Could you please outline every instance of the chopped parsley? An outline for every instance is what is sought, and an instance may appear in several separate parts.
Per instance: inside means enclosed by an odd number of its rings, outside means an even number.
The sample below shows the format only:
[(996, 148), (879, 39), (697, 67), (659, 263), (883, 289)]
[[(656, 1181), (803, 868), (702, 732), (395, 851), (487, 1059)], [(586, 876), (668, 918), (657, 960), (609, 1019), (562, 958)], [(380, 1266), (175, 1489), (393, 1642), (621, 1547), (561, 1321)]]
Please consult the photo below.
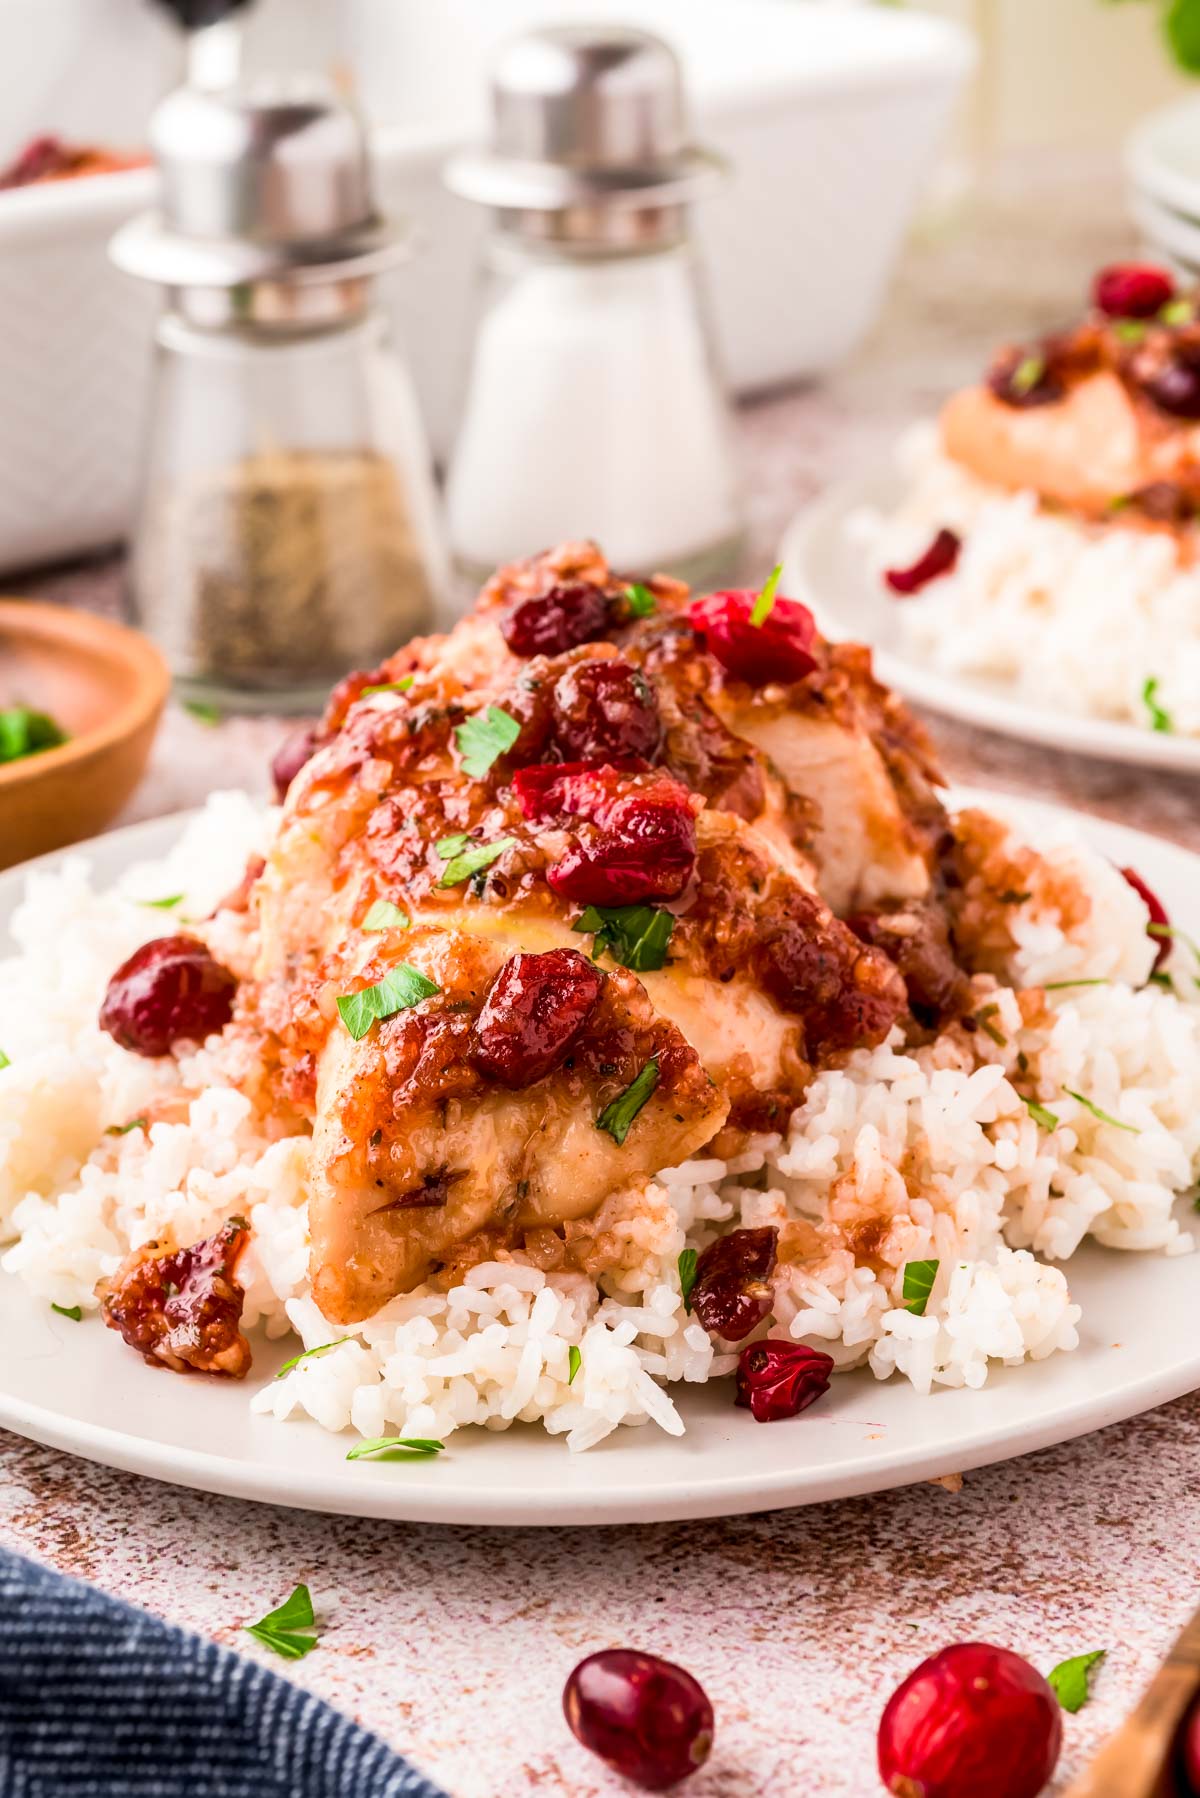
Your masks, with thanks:
[(775, 603), (776, 593), (783, 573), (782, 562), (775, 565), (755, 602), (750, 614), (749, 623), (756, 628), (761, 627), (770, 615)]
[(513, 747), (519, 737), (521, 728), (518, 722), (502, 709), (489, 705), (484, 714), (476, 714), (455, 728), (455, 738), (462, 760), (463, 771), (473, 779), (482, 779), (500, 757)]
[(691, 1312), (691, 1293), (697, 1277), (698, 1254), (695, 1249), (687, 1248), (680, 1253), (677, 1264), (681, 1291), (686, 1312)]
[(47, 714), (18, 705), (0, 709), (0, 764), (12, 762), (61, 745), (67, 741), (66, 733)]
[(573, 1384), (582, 1362), (582, 1356), (579, 1347), (573, 1344), (569, 1346), (568, 1363), (569, 1370), (568, 1379), (568, 1385)]
[(978, 1025), (998, 1046), (1006, 1047), (1008, 1040), (994, 1024), (989, 1021), (999, 1010), (999, 1003), (992, 1003), (983, 1007), (975, 1016), (975, 1020)]
[(1200, 948), (1193, 937), (1180, 928), (1166, 924), (1151, 922), (1146, 926), (1147, 934), (1159, 939), (1182, 941), (1189, 950), (1200, 966)]
[(1170, 713), (1158, 702), (1157, 695), (1160, 683), (1157, 677), (1148, 677), (1143, 684), (1141, 697), (1149, 715), (1152, 731), (1170, 734), (1174, 731), (1173, 720)]
[(998, 903), (1009, 905), (1018, 905), (1026, 903), (1032, 896), (1031, 891), (1021, 891), (1014, 889), (1007, 889), (997, 895)]
[(1047, 1680), (1063, 1709), (1071, 1713), (1077, 1712), (1090, 1698), (1089, 1674), (1105, 1657), (1107, 1650), (1098, 1650), (1072, 1657), (1061, 1662), (1048, 1673)]
[(624, 1144), (632, 1124), (655, 1090), (660, 1078), (659, 1059), (655, 1055), (645, 1064), (628, 1088), (605, 1106), (596, 1120), (597, 1128), (606, 1131), (619, 1146)]
[(1025, 398), (1046, 377), (1047, 365), (1044, 356), (1034, 353), (1024, 356), (1017, 365), (1009, 381), (1010, 390), (1019, 398)]
[(664, 966), (667, 948), (675, 923), (674, 915), (650, 905), (641, 904), (615, 907), (588, 906), (573, 927), (575, 932), (594, 932), (593, 959), (597, 960), (606, 950), (618, 964), (637, 972), (659, 970)]
[(1131, 347), (1136, 346), (1144, 340), (1149, 329), (1147, 321), (1139, 319), (1117, 319), (1111, 324), (1114, 334), (1120, 342)]
[(906, 1263), (903, 1270), (902, 1285), (902, 1295), (904, 1302), (904, 1309), (918, 1316), (923, 1316), (940, 1266), (939, 1259), (927, 1259)]
[(394, 967), (378, 982), (355, 993), (338, 997), (336, 1003), (341, 1018), (352, 1037), (358, 1040), (365, 1036), (375, 1022), (412, 1007), (441, 990), (438, 986), (408, 964), (400, 963)]
[(0, 1071), (12, 1065), (9, 1056), (0, 1048)]
[(108, 1126), (105, 1133), (110, 1136), (119, 1137), (131, 1133), (134, 1129), (148, 1130), (148, 1119), (144, 1116), (138, 1116), (121, 1125), (112, 1125)]
[(1068, 1095), (1084, 1106), (1089, 1112), (1102, 1122), (1132, 1134), (1140, 1134), (1140, 1128), (1123, 1122), (1105, 1111), (1084, 1095), (1072, 1089), (1064, 1089)]
[(392, 902), (387, 900), (378, 900), (373, 903), (363, 920), (361, 929), (366, 933), (380, 933), (393, 928), (406, 930), (410, 925), (410, 920), (406, 914)]
[[(450, 854), (447, 865), (437, 884), (439, 888), (449, 888), (460, 884), (488, 867), (508, 850), (517, 846), (515, 837), (506, 837), (491, 843), (478, 843), (464, 850), (457, 846)], [(437, 846), (439, 854), (446, 856), (449, 843), (459, 844), (459, 839), (444, 839)]]
[(211, 703), (199, 700), (183, 700), (183, 709), (203, 724), (210, 726), (215, 726), (222, 722), (223, 715), (219, 707)]
[(1039, 1103), (1028, 1098), (1022, 1099), (1030, 1115), (1040, 1128), (1052, 1132), (1058, 1128), (1059, 1122), (1057, 1115)]
[(635, 582), (627, 585), (625, 589), (625, 598), (631, 615), (635, 617), (649, 617), (657, 610), (657, 600), (655, 594), (643, 584)]
[(1193, 316), (1192, 303), (1183, 298), (1177, 298), (1170, 301), (1159, 310), (1158, 318), (1163, 324), (1175, 327), (1191, 323)]
[(143, 907), (164, 910), (172, 909), (182, 903), (185, 894), (180, 893), (156, 899), (143, 899), (136, 902)]
[(1091, 987), (1110, 984), (1109, 979), (1102, 977), (1082, 978), (1045, 983), (1042, 990), (1046, 992), (1065, 990), (1080, 987)]
[(288, 1361), (278, 1370), (275, 1378), (280, 1379), (301, 1363), (321, 1356), (346, 1342), (350, 1341), (351, 1337), (345, 1337), (315, 1347), (305, 1351)]
[(82, 1308), (78, 1304), (71, 1307), (65, 1307), (52, 1303), (50, 1309), (59, 1315), (79, 1323), (82, 1319)]
[(359, 694), (360, 698), (382, 693), (393, 692), (405, 693), (413, 686), (415, 674), (409, 674), (393, 682), (375, 684), (364, 687)]
[(362, 1440), (347, 1452), (346, 1459), (351, 1461), (369, 1457), (381, 1460), (409, 1460), (431, 1458), (442, 1452), (444, 1445), (439, 1439), (406, 1438), (392, 1436)]
[(461, 853), (470, 840), (468, 832), (459, 832), (440, 839), (435, 846), (437, 852), (443, 860), (448, 860)]
[(287, 1600), (253, 1625), (243, 1626), (245, 1631), (270, 1650), (285, 1659), (299, 1660), (317, 1646), (318, 1637), (315, 1631), (315, 1618), (309, 1588), (304, 1583), (296, 1586)]
[(1148, 978), (1148, 983), (1158, 986), (1168, 991), (1174, 991), (1172, 978), (1164, 969), (1151, 972)]

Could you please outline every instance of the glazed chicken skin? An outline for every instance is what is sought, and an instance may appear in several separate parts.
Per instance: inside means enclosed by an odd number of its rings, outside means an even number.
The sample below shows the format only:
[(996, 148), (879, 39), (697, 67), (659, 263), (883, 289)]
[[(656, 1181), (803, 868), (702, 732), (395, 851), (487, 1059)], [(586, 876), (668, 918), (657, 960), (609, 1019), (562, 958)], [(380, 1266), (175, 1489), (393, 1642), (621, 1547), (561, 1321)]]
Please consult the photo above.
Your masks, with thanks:
[(818, 1068), (965, 1001), (944, 925), (941, 865), (947, 836), (931, 755), (917, 725), (872, 679), (867, 652), (825, 645), (804, 608), (781, 598), (752, 620), (753, 594), (696, 600), (666, 578), (632, 586), (612, 574), (595, 546), (580, 543), (501, 571), (452, 633), (412, 643), (382, 668), (344, 681), (288, 794), (275, 843), (248, 897), (250, 933), (234, 1028), (252, 1038), (274, 1109), (311, 1123), (310, 1216), (313, 1295), (331, 1323), (356, 1322), (424, 1280), (449, 1282), (474, 1261), (533, 1246), (569, 1265), (573, 1230), (616, 1194), (637, 1197), (654, 1173), (712, 1145), (729, 1155), (757, 1131), (781, 1128)]

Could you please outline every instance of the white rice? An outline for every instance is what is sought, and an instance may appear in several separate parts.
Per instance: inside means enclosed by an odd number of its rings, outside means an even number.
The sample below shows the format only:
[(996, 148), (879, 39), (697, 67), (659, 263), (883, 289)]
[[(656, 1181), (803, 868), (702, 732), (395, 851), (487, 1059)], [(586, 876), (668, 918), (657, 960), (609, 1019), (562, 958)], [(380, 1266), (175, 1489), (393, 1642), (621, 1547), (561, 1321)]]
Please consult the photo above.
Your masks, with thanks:
[[(826, 1256), (819, 1273), (780, 1263), (773, 1329), (827, 1349), (841, 1369), (866, 1363), (879, 1379), (899, 1373), (919, 1388), (983, 1385), (990, 1365), (1035, 1361), (1076, 1346), (1079, 1314), (1060, 1266), (1088, 1235), (1116, 1248), (1185, 1252), (1193, 1245), (1173, 1212), (1200, 1165), (1200, 1008), (1182, 947), (1175, 991), (1145, 985), (1153, 956), (1143, 904), (1116, 871), (1068, 835), (1037, 844), (1043, 856), (1087, 886), (1091, 916), (1069, 935), (1034, 900), (1011, 910), (1015, 949), (1007, 975), (1017, 985), (1090, 979), (1107, 982), (1053, 992), (1050, 1018), (1027, 1027), (1012, 989), (978, 982), (999, 1042), (950, 1034), (913, 1053), (894, 1040), (819, 1075), (783, 1135), (757, 1139), (734, 1161), (707, 1157), (661, 1172), (647, 1194), (613, 1194), (599, 1222), (626, 1245), (619, 1270), (601, 1282), (505, 1259), (474, 1268), (448, 1293), (418, 1288), (345, 1333), (332, 1329), (309, 1296), (306, 1210), (307, 1136), (276, 1139), (234, 1087), (220, 1041), (164, 1065), (120, 1052), (94, 1021), (112, 966), (164, 926), (164, 914), (137, 901), (184, 893), (168, 918), (201, 914), (235, 881), (272, 822), (237, 795), (214, 798), (163, 863), (130, 871), (113, 892), (93, 893), (82, 861), (32, 879), (12, 927), (18, 953), (0, 964), (0, 1041), (12, 1064), (0, 1072), (0, 1239), (12, 1242), (0, 1263), (46, 1302), (97, 1310), (94, 1286), (132, 1248), (170, 1228), (182, 1242), (208, 1234), (233, 1212), (249, 1217), (253, 1240), (242, 1265), (247, 1323), (312, 1348), (348, 1338), (255, 1392), (253, 1408), (284, 1418), (306, 1413), (328, 1430), (444, 1438), (461, 1425), (535, 1421), (584, 1450), (624, 1423), (683, 1430), (670, 1387), (730, 1373), (735, 1363), (682, 1306), (677, 1259), (728, 1227), (821, 1218), (844, 1203), (893, 1217), (875, 1267), (856, 1264), (848, 1249)], [(190, 1096), (184, 1120), (108, 1136), (181, 1079)], [(923, 1317), (903, 1305), (904, 1264), (933, 1258), (940, 1267)], [(1011, 1083), (1021, 1064), (1055, 1125), (1037, 1122)], [(1071, 1090), (1128, 1127), (1102, 1121)]]
[(1167, 533), (1094, 525), (1042, 508), (1033, 491), (1010, 493), (979, 480), (940, 451), (936, 426), (923, 424), (905, 435), (898, 453), (907, 488), (904, 500), (888, 518), (864, 508), (849, 523), (876, 570), (910, 566), (926, 550), (939, 528), (952, 528), (963, 540), (957, 567), (913, 596), (893, 599), (903, 638), (920, 658), (945, 673), (985, 676), (1011, 683), (1019, 695), (1057, 710), (1153, 728), (1153, 711), (1144, 698), (1147, 681), (1157, 681), (1153, 696), (1178, 734), (1200, 734), (1200, 564), (1182, 567)]

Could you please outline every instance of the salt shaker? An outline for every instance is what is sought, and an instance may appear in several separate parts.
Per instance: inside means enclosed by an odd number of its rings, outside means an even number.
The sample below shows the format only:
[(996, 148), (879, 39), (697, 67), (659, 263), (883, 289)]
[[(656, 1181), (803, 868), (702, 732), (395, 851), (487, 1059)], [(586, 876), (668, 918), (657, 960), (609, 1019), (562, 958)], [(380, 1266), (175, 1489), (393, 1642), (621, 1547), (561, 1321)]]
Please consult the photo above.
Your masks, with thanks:
[(493, 73), (491, 144), (455, 157), (445, 173), (452, 190), (493, 210), (482, 299), (464, 408), (446, 479), (450, 544), (461, 572), (478, 579), (497, 564), (567, 538), (595, 537), (614, 564), (631, 573), (664, 568), (696, 583), (717, 583), (732, 571), (741, 535), (741, 507), (725, 398), (717, 374), (688, 228), (688, 204), (721, 169), (716, 157), (688, 144), (679, 63), (666, 43), (639, 29), (582, 26), (541, 29), (513, 40), (499, 54)]
[(131, 221), (113, 240), (112, 257), (126, 271), (164, 284), (169, 296), (159, 327), (130, 590), (132, 617), (164, 648), (179, 685), (191, 698), (247, 710), (312, 710), (321, 705), (331, 682), (353, 667), (372, 667), (412, 636), (429, 629), (448, 573), (427, 445), (410, 382), (372, 300), (372, 277), (403, 254), (403, 240), (373, 209), (363, 129), (355, 113), (330, 87), (307, 79), (217, 91), (182, 88), (163, 101), (152, 121), (151, 141), (162, 179), (162, 210)]

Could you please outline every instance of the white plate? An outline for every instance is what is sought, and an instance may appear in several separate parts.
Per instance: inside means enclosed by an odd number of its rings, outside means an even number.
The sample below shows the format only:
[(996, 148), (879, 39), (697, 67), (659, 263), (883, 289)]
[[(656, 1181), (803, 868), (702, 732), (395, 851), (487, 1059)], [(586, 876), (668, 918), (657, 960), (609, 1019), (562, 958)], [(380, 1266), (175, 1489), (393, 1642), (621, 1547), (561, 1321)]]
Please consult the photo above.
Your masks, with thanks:
[(890, 466), (834, 488), (798, 516), (787, 530), (780, 554), (784, 567), (782, 590), (809, 602), (826, 636), (871, 644), (879, 678), (909, 699), (939, 713), (1002, 734), (1100, 758), (1200, 774), (1200, 739), (1156, 733), (1125, 723), (1070, 714), (1020, 696), (1009, 683), (973, 675), (944, 673), (919, 660), (902, 636), (902, 602), (892, 598), (874, 572), (862, 540), (848, 525), (852, 514), (864, 507), (890, 513), (903, 498), (904, 476)]
[[(280, 1423), (250, 1414), (248, 1396), (295, 1348), (257, 1345), (253, 1376), (240, 1386), (149, 1369), (94, 1318), (77, 1325), (36, 1302), (10, 1277), (0, 1275), (0, 1427), (105, 1464), (202, 1490), (316, 1510), (409, 1520), (502, 1525), (616, 1523), (733, 1514), (875, 1491), (1020, 1455), (1128, 1417), (1200, 1386), (1200, 1337), (1195, 1328), (1200, 1258), (1141, 1257), (1089, 1247), (1068, 1264), (1072, 1293), (1084, 1305), (1080, 1349), (1036, 1366), (997, 1370), (982, 1392), (942, 1390), (921, 1398), (905, 1382), (879, 1383), (865, 1371), (840, 1377), (818, 1406), (794, 1420), (763, 1426), (732, 1406), (729, 1381), (694, 1391), (675, 1389), (688, 1428), (684, 1438), (672, 1440), (653, 1426), (623, 1430), (580, 1457), (534, 1426), (457, 1433), (439, 1461), (376, 1465), (343, 1459), (352, 1438), (331, 1436), (309, 1421)], [(1140, 833), (1087, 819), (1087, 836), (1116, 861), (1136, 867), (1163, 897), (1175, 920), (1200, 935), (1200, 858)], [(155, 821), (109, 835), (88, 846), (97, 877), (107, 884), (133, 859), (164, 853), (181, 827), (178, 819)], [(22, 869), (0, 875), (0, 932), (22, 888)], [(1029, 805), (1032, 818), (1054, 816), (1054, 808)], [(960, 795), (986, 805), (987, 794)]]

